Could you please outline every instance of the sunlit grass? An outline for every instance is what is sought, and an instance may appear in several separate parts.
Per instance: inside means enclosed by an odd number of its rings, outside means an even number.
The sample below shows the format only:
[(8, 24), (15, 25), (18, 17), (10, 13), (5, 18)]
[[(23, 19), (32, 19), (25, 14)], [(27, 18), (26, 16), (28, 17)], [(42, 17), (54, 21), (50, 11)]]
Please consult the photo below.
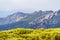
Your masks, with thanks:
[(60, 28), (51, 28), (47, 29), (43, 28), (33, 29), (25, 28), (27, 29), (23, 28), (18, 28), (9, 30), (1, 31), (0, 32), (0, 40), (60, 40)]

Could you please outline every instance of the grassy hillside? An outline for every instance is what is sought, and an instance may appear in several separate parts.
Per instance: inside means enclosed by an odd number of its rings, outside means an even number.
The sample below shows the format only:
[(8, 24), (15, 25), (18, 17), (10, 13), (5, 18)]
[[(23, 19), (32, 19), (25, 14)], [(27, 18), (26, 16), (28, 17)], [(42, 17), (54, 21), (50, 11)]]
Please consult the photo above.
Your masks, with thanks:
[(0, 40), (60, 40), (60, 28), (52, 28), (46, 29), (42, 28), (38, 29), (28, 29), (20, 28), (16, 28), (18, 29), (14, 29), (8, 30), (0, 31)]

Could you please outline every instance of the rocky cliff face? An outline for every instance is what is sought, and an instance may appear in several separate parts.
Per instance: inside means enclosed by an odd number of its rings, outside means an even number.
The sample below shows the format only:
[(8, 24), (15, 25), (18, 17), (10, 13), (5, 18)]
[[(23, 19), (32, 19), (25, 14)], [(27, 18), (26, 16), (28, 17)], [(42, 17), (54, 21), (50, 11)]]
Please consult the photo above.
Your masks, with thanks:
[(44, 15), (43, 15), (40, 17), (29, 23), (31, 26), (32, 27), (33, 26), (34, 28), (45, 27), (43, 28), (48, 28), (52, 27), (50, 28), (55, 27), (60, 27), (60, 10), (58, 11), (57, 11), (50, 13), (50, 12)]

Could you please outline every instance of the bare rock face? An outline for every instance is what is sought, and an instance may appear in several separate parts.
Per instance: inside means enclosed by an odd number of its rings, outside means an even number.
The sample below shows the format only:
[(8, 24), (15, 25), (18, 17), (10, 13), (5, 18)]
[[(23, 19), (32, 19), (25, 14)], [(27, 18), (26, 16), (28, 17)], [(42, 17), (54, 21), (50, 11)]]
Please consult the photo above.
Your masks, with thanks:
[[(52, 28), (52, 27), (59, 27), (60, 26), (60, 11), (55, 11), (55, 12), (48, 12), (47, 14), (43, 15), (37, 19), (36, 19), (35, 20), (29, 23), (30, 25), (34, 26), (35, 28), (39, 28), (39, 27)], [(36, 26), (36, 27), (35, 26)]]

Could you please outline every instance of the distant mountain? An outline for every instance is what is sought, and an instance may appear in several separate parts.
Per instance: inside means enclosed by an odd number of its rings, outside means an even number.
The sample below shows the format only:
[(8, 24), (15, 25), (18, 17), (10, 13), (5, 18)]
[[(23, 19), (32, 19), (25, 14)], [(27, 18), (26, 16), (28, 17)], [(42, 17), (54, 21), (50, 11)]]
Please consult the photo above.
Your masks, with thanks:
[(46, 13), (48, 14), (43, 15), (40, 17), (31, 22), (30, 23), (30, 27), (33, 28), (31, 27), (38, 28), (42, 27), (45, 28), (55, 28), (60, 27), (60, 9), (59, 11), (51, 12)]
[(20, 21), (26, 17), (28, 16), (28, 14), (21, 12), (17, 12), (4, 18), (0, 18), (0, 25), (8, 24)]
[[(0, 24), (5, 24), (5, 25), (0, 25), (0, 30), (2, 30), (2, 29), (12, 29), (12, 28), (19, 28), (20, 27), (20, 28), (41, 28), (42, 26), (43, 28), (56, 28), (56, 27), (60, 27), (60, 10), (57, 11), (51, 11), (51, 10), (50, 11), (42, 11), (43, 10), (36, 11), (30, 14), (26, 14), (26, 13), (18, 12), (11, 15), (10, 15), (4, 19), (7, 19), (7, 21), (3, 20), (3, 18), (0, 19), (1, 22), (0, 22)], [(4, 23), (3, 21), (5, 21)], [(8, 22), (7, 22), (8, 21)], [(2, 22), (2, 23), (1, 23)]]

